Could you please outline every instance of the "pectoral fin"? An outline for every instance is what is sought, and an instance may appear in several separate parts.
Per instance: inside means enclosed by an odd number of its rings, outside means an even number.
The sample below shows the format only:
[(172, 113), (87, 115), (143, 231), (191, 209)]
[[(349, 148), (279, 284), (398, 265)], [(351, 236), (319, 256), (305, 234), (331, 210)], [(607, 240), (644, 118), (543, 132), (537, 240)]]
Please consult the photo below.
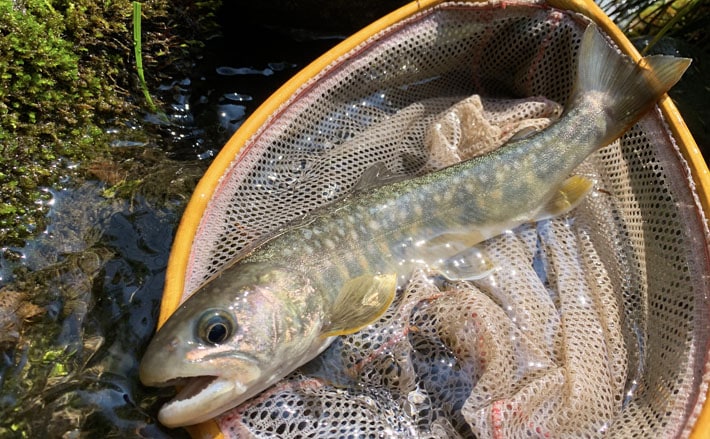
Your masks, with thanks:
[(593, 187), (593, 182), (587, 178), (581, 176), (575, 175), (564, 181), (553, 197), (537, 214), (534, 219), (541, 220), (550, 218), (561, 215), (570, 211), (578, 205), (583, 200), (586, 195)]
[(397, 286), (397, 275), (393, 273), (382, 275), (363, 275), (348, 281), (343, 287), (333, 306), (333, 312), (329, 323), (323, 327), (323, 337), (329, 337), (354, 333), (381, 317), (394, 299)]

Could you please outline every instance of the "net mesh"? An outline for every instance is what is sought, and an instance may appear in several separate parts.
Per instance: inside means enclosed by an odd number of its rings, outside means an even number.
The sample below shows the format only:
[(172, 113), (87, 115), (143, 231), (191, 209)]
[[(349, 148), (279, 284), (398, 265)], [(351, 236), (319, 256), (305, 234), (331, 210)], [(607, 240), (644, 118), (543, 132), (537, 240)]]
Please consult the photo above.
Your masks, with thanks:
[[(707, 231), (687, 168), (658, 110), (651, 112), (619, 140), (589, 157), (575, 172), (595, 181), (594, 189), (577, 209), (565, 216), (522, 226), (483, 243), (499, 270), (474, 282), (446, 282), (418, 270), (380, 321), (354, 334), (338, 338), (322, 355), (249, 402), (217, 418), (225, 437), (670, 437), (688, 434), (707, 391), (708, 289)], [(559, 115), (573, 84), (577, 46), (587, 21), (583, 17), (538, 5), (444, 3), (381, 32), (332, 64), (305, 85), (249, 140), (225, 173), (201, 220), (186, 273), (185, 296), (236, 256), (244, 246), (265, 233), (350, 191), (367, 168), (382, 162), (394, 173), (409, 176), (428, 172), (495, 148), (517, 133), (543, 128)]]

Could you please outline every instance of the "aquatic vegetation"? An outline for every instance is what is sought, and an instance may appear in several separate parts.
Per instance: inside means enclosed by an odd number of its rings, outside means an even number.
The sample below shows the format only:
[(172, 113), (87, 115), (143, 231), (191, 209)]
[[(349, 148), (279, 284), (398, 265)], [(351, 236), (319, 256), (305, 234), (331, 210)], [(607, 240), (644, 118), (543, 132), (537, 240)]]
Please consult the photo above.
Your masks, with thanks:
[(151, 111), (155, 112), (157, 109), (151, 97), (145, 78), (142, 59), (142, 53), (141, 6), (141, 2), (133, 1), (133, 40), (136, 68), (137, 73), (140, 83), (141, 89), (148, 105)]
[[(33, 0), (22, 1), (0, 0), (0, 243), (3, 253), (0, 257), (0, 383), (0, 437), (104, 436), (108, 430), (135, 431), (146, 427), (146, 437), (167, 436), (146, 423), (144, 413), (153, 396), (144, 401), (127, 377), (142, 340), (153, 329), (151, 314), (157, 302), (172, 231), (183, 202), (204, 169), (196, 165), (168, 160), (161, 149), (152, 148), (159, 136), (146, 134), (133, 56), (130, 1), (118, 0), (112, 2)], [(143, 60), (148, 88), (192, 65), (196, 48), (215, 31), (212, 12), (220, 2), (170, 2), (158, 0), (143, 3)], [(142, 222), (147, 238), (130, 228)]]
[[(2, 375), (3, 398), (0, 411), (4, 420), (0, 427), (0, 435), (10, 435), (13, 431), (19, 437), (32, 437), (32, 417), (23, 416), (27, 411), (40, 409), (47, 402), (53, 403), (57, 393), (61, 393), (69, 382), (74, 381), (103, 342), (103, 337), (82, 333), (90, 303), (91, 285), (107, 260), (113, 255), (107, 248), (97, 247), (88, 251), (71, 254), (61, 262), (39, 271), (18, 273), (20, 279), (13, 286), (14, 290), (6, 289), (0, 290), (0, 325), (12, 329), (1, 346), (7, 362), (11, 357), (19, 367)], [(55, 428), (71, 430), (69, 423), (56, 419), (60, 422)], [(23, 312), (12, 319), (8, 312), (13, 308)], [(23, 320), (32, 318), (32, 325), (23, 324)]]
[[(140, 104), (130, 91), (136, 88), (131, 25), (133, 6), (129, 0), (98, 2), (87, 0), (28, 0), (24, 1), (0, 0), (0, 142), (0, 245), (21, 245), (24, 239), (46, 228), (45, 188), (65, 183), (68, 176), (77, 176), (77, 164), (91, 158), (110, 155), (110, 137), (105, 133), (107, 120), (119, 126), (130, 120), (140, 123)], [(190, 58), (203, 41), (215, 32), (214, 12), (220, 1), (199, 2), (154, 0), (145, 3), (143, 30), (146, 36), (142, 45), (142, 63), (152, 74), (145, 80), (149, 83), (167, 69), (180, 69), (191, 64)]]

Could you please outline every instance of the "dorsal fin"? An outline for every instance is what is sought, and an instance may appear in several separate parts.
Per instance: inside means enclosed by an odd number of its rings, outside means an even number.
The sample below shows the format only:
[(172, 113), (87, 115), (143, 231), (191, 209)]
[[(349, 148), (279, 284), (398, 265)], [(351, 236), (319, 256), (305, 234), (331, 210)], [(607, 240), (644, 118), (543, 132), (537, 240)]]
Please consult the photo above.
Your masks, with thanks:
[(390, 171), (385, 164), (381, 162), (377, 162), (365, 170), (358, 181), (353, 187), (353, 192), (363, 192), (402, 180), (404, 178), (395, 174)]

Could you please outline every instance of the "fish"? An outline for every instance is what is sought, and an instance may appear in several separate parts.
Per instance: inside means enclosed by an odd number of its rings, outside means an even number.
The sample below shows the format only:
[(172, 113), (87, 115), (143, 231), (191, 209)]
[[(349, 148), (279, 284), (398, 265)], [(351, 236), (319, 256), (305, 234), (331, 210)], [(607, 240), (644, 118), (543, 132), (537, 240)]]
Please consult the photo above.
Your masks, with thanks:
[(592, 188), (593, 182), (572, 172), (588, 155), (619, 138), (678, 81), (690, 63), (690, 59), (667, 56), (647, 56), (637, 63), (622, 55), (590, 23), (581, 38), (575, 82), (562, 117), (543, 131), (520, 136), (491, 152), (422, 176), (403, 179), (390, 176), (383, 164), (366, 170), (356, 188), (349, 194), (298, 219), (250, 245), (239, 257), (201, 286), (173, 313), (147, 346), (139, 367), (139, 379), (147, 386), (179, 386), (178, 394), (159, 409), (158, 420), (168, 427), (187, 426), (209, 420), (255, 396), (322, 352), (336, 337), (358, 331), (381, 317), (414, 270), (423, 266), (431, 273), (454, 281), (480, 278), (495, 269), (477, 244), (526, 223), (562, 215), (574, 209)]

